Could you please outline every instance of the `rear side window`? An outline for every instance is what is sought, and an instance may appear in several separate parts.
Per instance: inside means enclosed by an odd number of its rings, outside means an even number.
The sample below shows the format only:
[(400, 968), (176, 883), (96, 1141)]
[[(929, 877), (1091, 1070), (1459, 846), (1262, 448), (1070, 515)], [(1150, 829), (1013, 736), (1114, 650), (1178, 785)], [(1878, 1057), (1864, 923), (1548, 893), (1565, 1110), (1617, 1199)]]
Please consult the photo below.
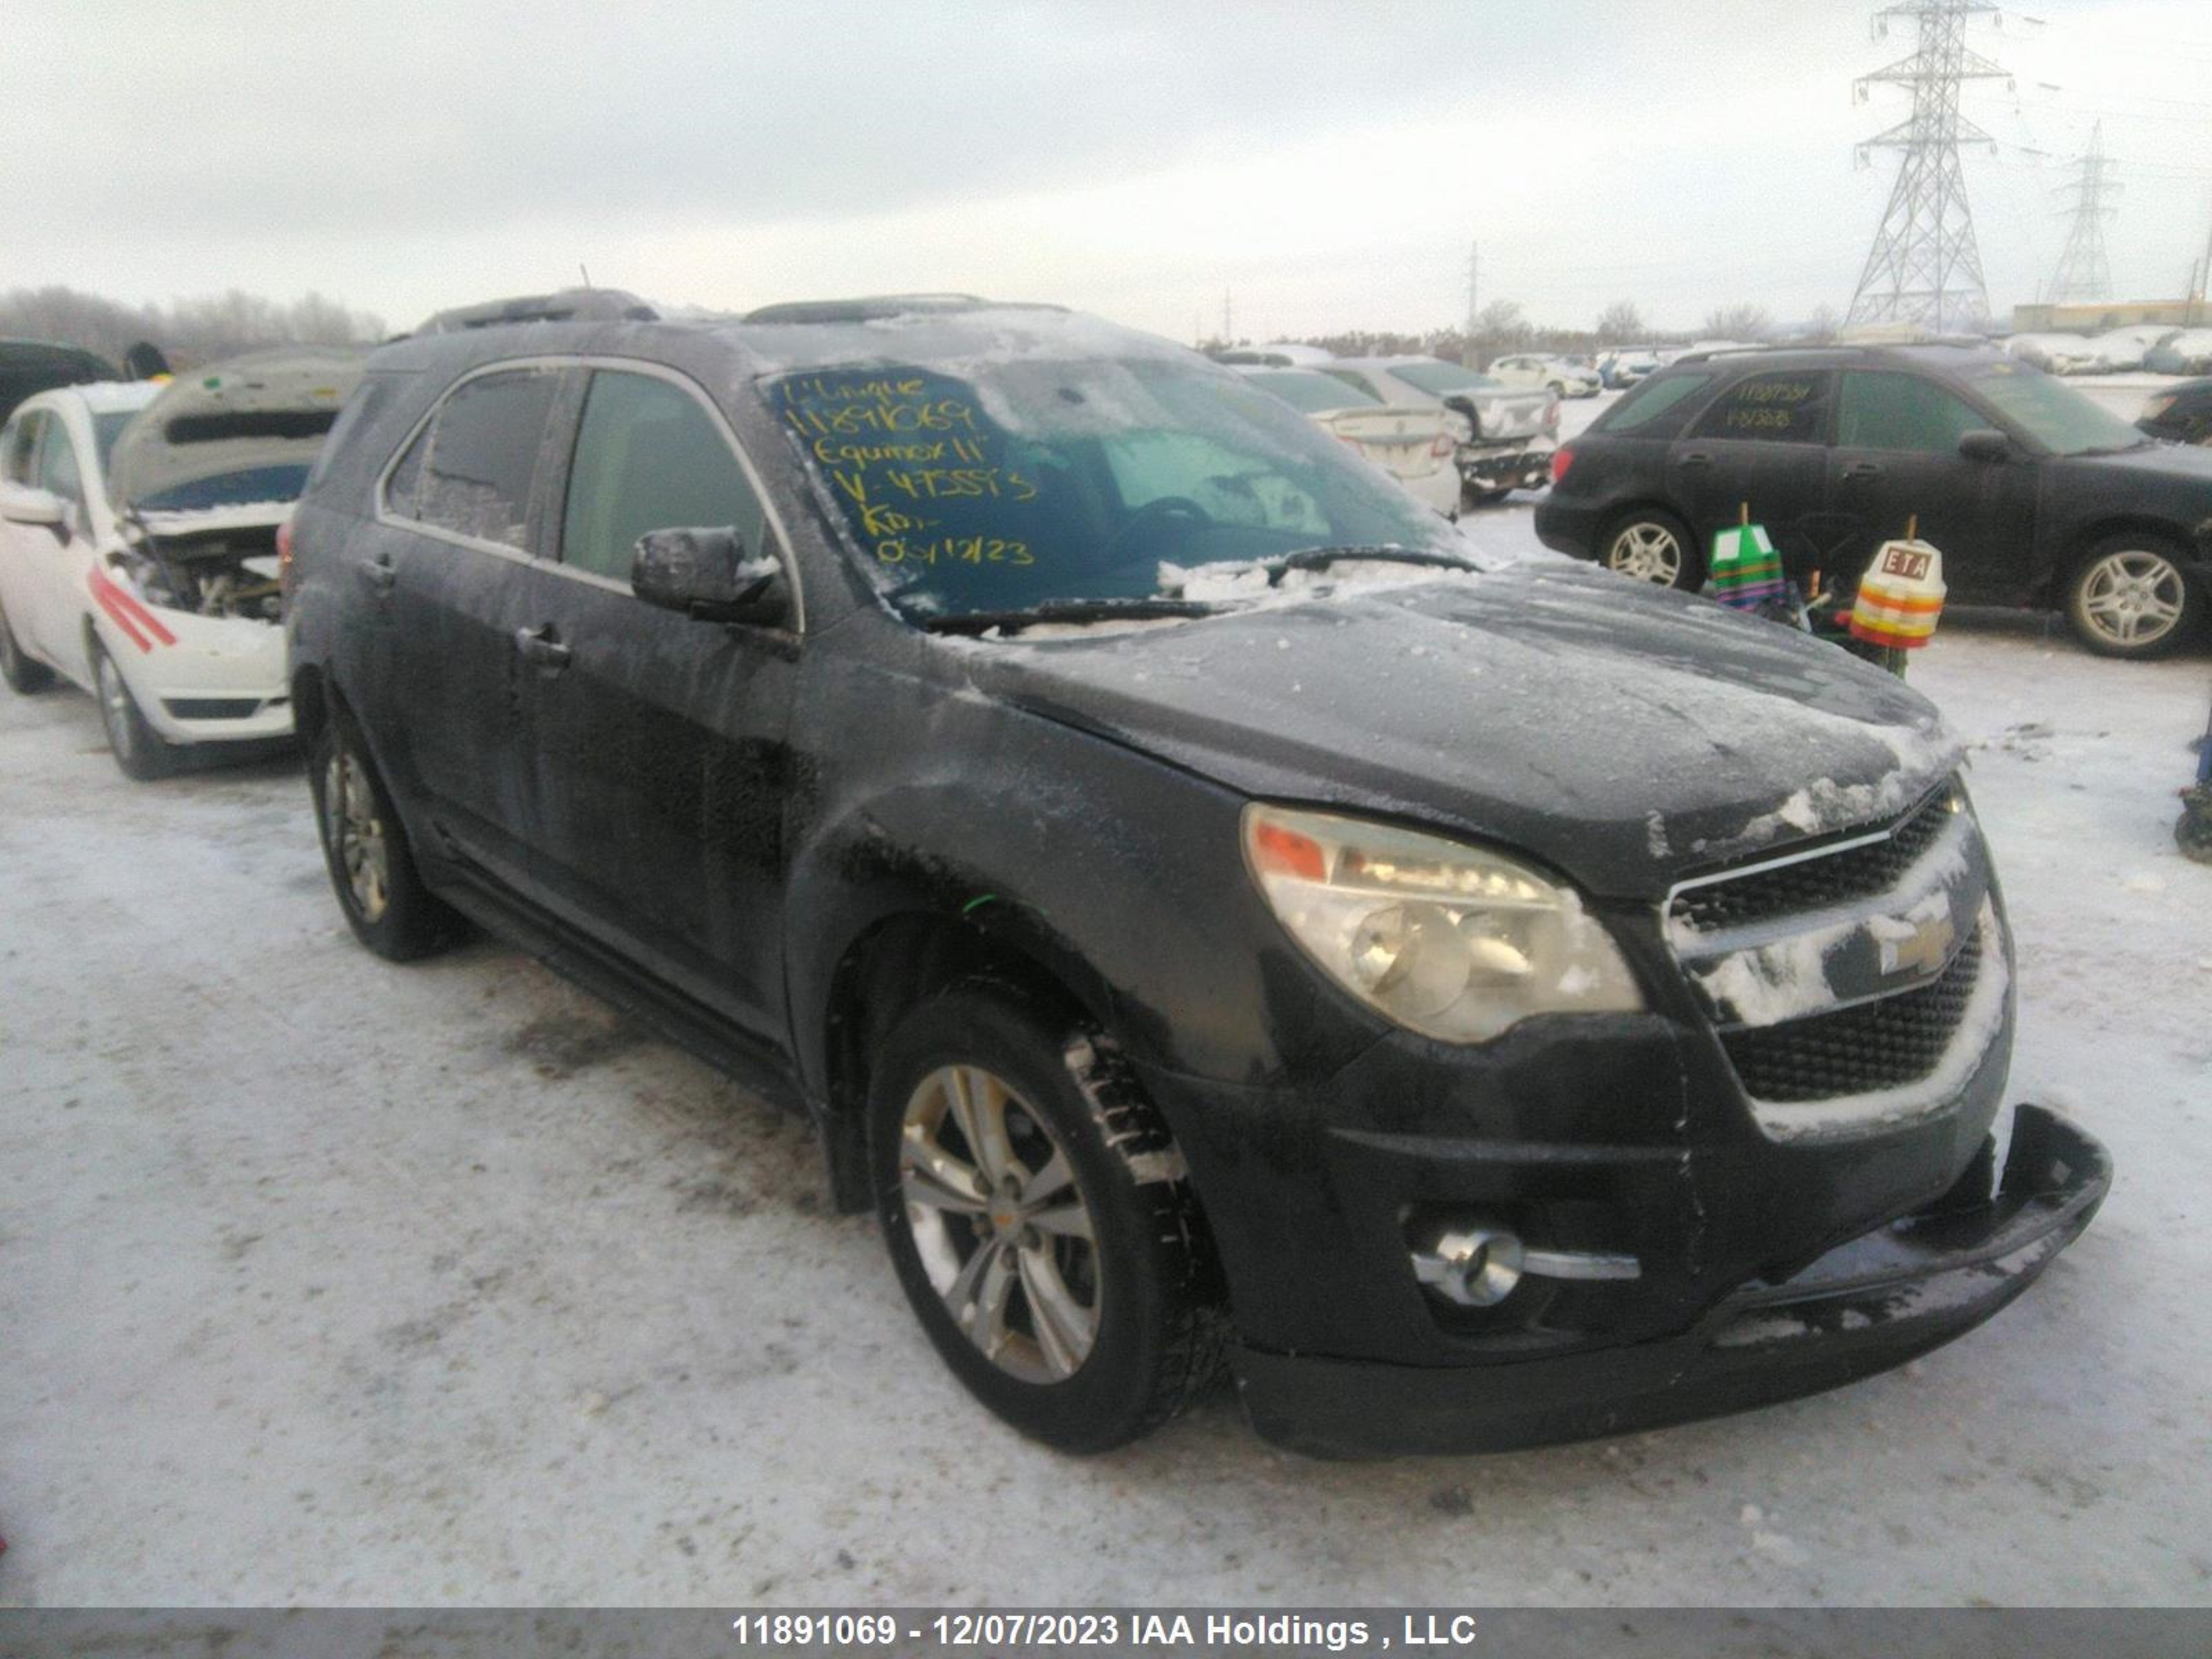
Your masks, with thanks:
[(1836, 376), (1829, 370), (1787, 370), (1751, 375), (1723, 392), (1698, 422), (1693, 436), (1780, 442), (1821, 443)]
[(1686, 372), (1673, 376), (1663, 376), (1642, 381), (1626, 394), (1602, 419), (1594, 423), (1595, 429), (1607, 432), (1620, 432), (1653, 426), (1671, 411), (1677, 411), (1675, 420), (1663, 423), (1668, 426), (1678, 425), (1684, 400), (1709, 386), (1713, 377), (1709, 374)]
[(386, 482), (386, 506), (390, 512), (454, 533), (520, 550), (526, 548), (528, 504), (547, 418), (560, 380), (557, 370), (530, 369), (493, 373), (466, 381), (450, 394)]
[(1964, 432), (1988, 427), (1989, 420), (1939, 384), (1911, 374), (1892, 371), (1850, 371), (1844, 374), (1838, 401), (1837, 442), (1842, 447), (1953, 454)]
[(592, 377), (575, 447), (564, 511), (561, 556), (563, 563), (627, 582), (637, 541), (650, 530), (733, 526), (750, 555), (763, 553), (765, 513), (720, 428), (698, 400), (680, 386), (656, 377), (618, 371), (598, 371)]

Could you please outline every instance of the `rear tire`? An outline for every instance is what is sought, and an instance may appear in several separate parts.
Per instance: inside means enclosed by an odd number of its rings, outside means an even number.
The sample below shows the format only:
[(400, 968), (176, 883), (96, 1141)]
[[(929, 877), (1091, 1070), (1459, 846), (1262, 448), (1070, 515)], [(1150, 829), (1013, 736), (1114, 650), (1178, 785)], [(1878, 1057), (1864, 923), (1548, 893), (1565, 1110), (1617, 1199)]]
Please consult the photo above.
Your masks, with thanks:
[(895, 1268), (920, 1322), (947, 1365), (984, 1405), (1022, 1432), (1070, 1454), (1099, 1452), (1140, 1437), (1178, 1413), (1217, 1371), (1223, 1323), (1195, 1207), (1165, 1127), (1102, 1040), (1078, 1022), (1004, 982), (978, 976), (957, 982), (903, 1016), (876, 1056), (868, 1104), (869, 1158), (878, 1216)]
[(1656, 508), (1637, 508), (1610, 521), (1597, 540), (1598, 562), (1617, 573), (1658, 586), (1695, 591), (1703, 582), (1703, 567), (1686, 526), (1673, 514)]
[(394, 963), (416, 959), (447, 948), (466, 935), (466, 922), (421, 881), (402, 821), (349, 714), (334, 708), (308, 748), (308, 778), (326, 865), (341, 910), (356, 936), (369, 951)]
[(51, 687), (54, 681), (54, 672), (45, 665), (33, 660), (22, 652), (5, 615), (4, 610), (0, 608), (0, 677), (17, 695), (33, 696)]
[(179, 750), (161, 738), (147, 721), (113, 659), (95, 635), (88, 641), (96, 696), (111, 752), (122, 773), (137, 781), (152, 781), (167, 776), (178, 770), (183, 758)]
[(2172, 548), (2154, 537), (2124, 533), (2099, 542), (2082, 559), (2067, 584), (2066, 614), (2077, 639), (2094, 653), (2119, 658), (2141, 659), (2164, 654), (2188, 638), (2201, 618), (2204, 598)]

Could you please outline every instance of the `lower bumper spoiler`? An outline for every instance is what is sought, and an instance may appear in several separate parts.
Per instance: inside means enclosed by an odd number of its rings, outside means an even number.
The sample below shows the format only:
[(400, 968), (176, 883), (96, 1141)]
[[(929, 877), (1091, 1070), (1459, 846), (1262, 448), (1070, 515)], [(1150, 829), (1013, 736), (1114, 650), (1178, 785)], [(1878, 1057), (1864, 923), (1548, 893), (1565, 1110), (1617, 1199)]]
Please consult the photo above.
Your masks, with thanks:
[(2001, 1176), (1990, 1198), (1904, 1217), (1832, 1249), (1784, 1282), (1740, 1288), (1686, 1333), (1652, 1342), (1505, 1364), (1425, 1368), (1240, 1350), (1234, 1356), (1240, 1393), (1256, 1430), (1274, 1443), (1316, 1455), (1351, 1456), (1503, 1450), (1634, 1431), (1802, 1397), (1893, 1367), (1945, 1343), (1985, 1321), (2021, 1292), (2088, 1224), (2110, 1187), (2111, 1161), (2102, 1145), (2055, 1112), (2026, 1104), (2018, 1109)]

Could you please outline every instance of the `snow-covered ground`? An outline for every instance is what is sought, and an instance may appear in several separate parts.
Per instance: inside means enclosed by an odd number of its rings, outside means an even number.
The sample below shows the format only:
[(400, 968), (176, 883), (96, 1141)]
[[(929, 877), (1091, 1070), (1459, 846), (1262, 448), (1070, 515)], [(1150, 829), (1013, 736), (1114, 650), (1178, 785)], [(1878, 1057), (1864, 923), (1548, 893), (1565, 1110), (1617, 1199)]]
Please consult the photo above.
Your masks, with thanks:
[(1953, 622), (1912, 673), (1972, 744), (1972, 787), (1998, 853), (2021, 941), (2021, 1018), (2014, 1093), (2076, 1112), (2115, 1152), (2117, 1187), (2095, 1226), (2026, 1297), (1980, 1331), (1903, 1370), (1806, 1402), (1609, 1443), (1484, 1459), (1328, 1465), (1268, 1449), (1219, 1399), (1143, 1444), (1091, 1462), (1057, 1458), (995, 1424), (949, 1379), (905, 1309), (869, 1223), (829, 1215), (815, 1155), (801, 1129), (495, 944), (397, 969), (354, 946), (325, 889), (301, 783), (286, 766), (206, 771), (150, 787), (118, 775), (85, 697), (0, 698), (0, 1604), (996, 1601), (2106, 1603), (2212, 1601), (2212, 870), (2179, 859), (2168, 833), (2212, 683), (2205, 654), (2139, 666), (2094, 659), (2035, 623)]

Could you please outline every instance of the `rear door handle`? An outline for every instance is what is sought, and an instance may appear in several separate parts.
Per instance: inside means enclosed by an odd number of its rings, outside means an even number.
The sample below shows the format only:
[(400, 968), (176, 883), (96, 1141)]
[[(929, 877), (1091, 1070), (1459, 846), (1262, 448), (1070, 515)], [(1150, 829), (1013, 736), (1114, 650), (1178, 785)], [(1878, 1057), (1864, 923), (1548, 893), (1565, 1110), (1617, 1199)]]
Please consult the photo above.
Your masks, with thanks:
[(363, 580), (380, 593), (389, 593), (396, 584), (396, 572), (388, 554), (381, 554), (371, 562), (358, 565), (356, 568)]
[(559, 642), (552, 624), (547, 623), (534, 630), (527, 629), (518, 629), (514, 637), (517, 650), (525, 659), (551, 672), (559, 672), (569, 664), (571, 658), (570, 647)]
[(1879, 464), (1868, 461), (1861, 461), (1850, 465), (1844, 468), (1843, 476), (1846, 478), (1869, 478), (1881, 476), (1883, 469)]
[(1704, 466), (1711, 465), (1713, 458), (1710, 452), (1691, 451), (1680, 455), (1680, 463), (1686, 466)]

